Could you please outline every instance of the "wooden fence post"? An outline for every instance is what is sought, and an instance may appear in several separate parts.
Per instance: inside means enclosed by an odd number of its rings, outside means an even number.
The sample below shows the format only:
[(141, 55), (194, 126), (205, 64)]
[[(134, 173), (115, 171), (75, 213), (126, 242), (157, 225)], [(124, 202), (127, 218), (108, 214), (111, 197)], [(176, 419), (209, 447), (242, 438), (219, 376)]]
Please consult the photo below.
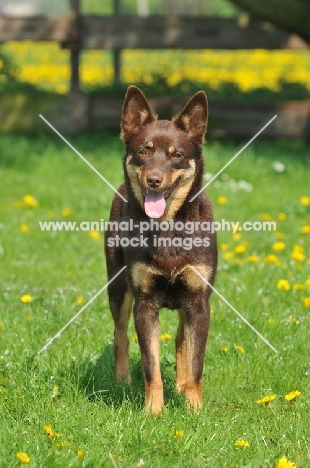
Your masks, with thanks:
[[(113, 52), (113, 59), (114, 79), (114, 84), (117, 85), (121, 83), (121, 49), (114, 49)], [(121, 0), (114, 0), (114, 15), (118, 17), (121, 13)]]
[(73, 18), (74, 29), (73, 30), (71, 39), (70, 56), (70, 68), (71, 72), (70, 83), (70, 91), (75, 92), (80, 90), (79, 62), (80, 55), (79, 42), (80, 33), (79, 29), (80, 23), (79, 19), (80, 15), (80, 0), (70, 0), (70, 7)]

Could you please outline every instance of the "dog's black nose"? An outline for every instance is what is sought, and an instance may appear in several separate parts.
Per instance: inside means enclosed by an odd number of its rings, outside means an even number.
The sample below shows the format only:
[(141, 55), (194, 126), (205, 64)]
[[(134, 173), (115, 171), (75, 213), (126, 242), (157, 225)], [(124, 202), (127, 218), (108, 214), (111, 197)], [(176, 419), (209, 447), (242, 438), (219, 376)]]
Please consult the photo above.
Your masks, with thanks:
[(156, 174), (152, 174), (147, 176), (147, 183), (151, 188), (155, 188), (159, 187), (162, 183), (163, 179), (160, 175)]

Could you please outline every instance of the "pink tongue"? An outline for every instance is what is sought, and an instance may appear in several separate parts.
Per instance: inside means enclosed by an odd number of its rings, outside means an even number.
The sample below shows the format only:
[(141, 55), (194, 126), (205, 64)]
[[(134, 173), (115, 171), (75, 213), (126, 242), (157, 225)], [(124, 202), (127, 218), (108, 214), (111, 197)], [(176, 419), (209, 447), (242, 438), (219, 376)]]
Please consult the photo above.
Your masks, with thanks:
[(166, 204), (163, 192), (159, 193), (154, 191), (148, 191), (145, 197), (145, 204), (144, 202), (145, 213), (151, 218), (158, 218), (162, 216), (165, 210)]

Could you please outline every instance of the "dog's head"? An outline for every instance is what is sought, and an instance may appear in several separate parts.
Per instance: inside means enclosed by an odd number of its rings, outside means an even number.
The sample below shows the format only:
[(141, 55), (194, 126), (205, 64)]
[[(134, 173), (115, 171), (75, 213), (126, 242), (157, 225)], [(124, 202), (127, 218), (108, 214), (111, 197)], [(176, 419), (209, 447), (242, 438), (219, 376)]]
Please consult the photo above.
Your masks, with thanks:
[(188, 196), (194, 180), (200, 167), (202, 173), (202, 165), (201, 146), (204, 141), (206, 129), (208, 112), (206, 94), (201, 91), (195, 94), (187, 103), (184, 108), (172, 121), (160, 120), (154, 115), (143, 93), (136, 86), (129, 86), (122, 111), (121, 136), (127, 147), (124, 165), (127, 179), (133, 193), (141, 207), (150, 218), (171, 219), (182, 205)]

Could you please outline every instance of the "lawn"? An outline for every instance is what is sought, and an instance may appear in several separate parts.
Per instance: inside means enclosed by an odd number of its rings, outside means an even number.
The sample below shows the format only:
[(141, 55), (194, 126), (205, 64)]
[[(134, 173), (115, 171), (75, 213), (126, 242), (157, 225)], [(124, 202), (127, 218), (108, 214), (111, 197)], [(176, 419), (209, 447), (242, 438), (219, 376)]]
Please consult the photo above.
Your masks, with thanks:
[[(260, 136), (206, 189), (214, 202), (215, 220), (252, 221), (275, 220), (277, 231), (219, 232), (220, 262), (215, 288), (279, 351), (274, 353), (215, 293), (211, 297), (212, 313), (204, 377), (204, 408), (199, 415), (186, 410), (183, 398), (174, 391), (175, 366), (174, 341), (177, 325), (176, 312), (161, 311), (161, 362), (165, 391), (165, 411), (155, 418), (143, 412), (144, 393), (138, 346), (132, 322), (130, 329), (133, 384), (129, 387), (113, 381), (113, 326), (105, 290), (41, 355), (35, 354), (104, 286), (107, 281), (102, 236), (100, 232), (41, 232), (38, 221), (94, 221), (107, 220), (113, 192), (56, 134), (34, 136), (0, 135), (0, 184), (1, 188), (0, 253), (2, 286), (0, 294), (0, 466), (6, 468), (29, 462), (29, 466), (41, 468), (70, 467), (189, 467), (310, 468), (309, 392), (310, 386), (310, 352), (309, 329), (310, 294), (310, 240), (309, 145), (300, 141), (266, 142)], [(121, 160), (123, 149), (117, 134), (95, 134), (68, 137), (78, 150), (116, 187), (122, 180)], [(243, 146), (244, 142), (220, 142), (213, 140), (206, 143), (204, 151), (207, 160), (206, 179), (217, 172)], [(271, 402), (258, 403), (264, 397)]]

